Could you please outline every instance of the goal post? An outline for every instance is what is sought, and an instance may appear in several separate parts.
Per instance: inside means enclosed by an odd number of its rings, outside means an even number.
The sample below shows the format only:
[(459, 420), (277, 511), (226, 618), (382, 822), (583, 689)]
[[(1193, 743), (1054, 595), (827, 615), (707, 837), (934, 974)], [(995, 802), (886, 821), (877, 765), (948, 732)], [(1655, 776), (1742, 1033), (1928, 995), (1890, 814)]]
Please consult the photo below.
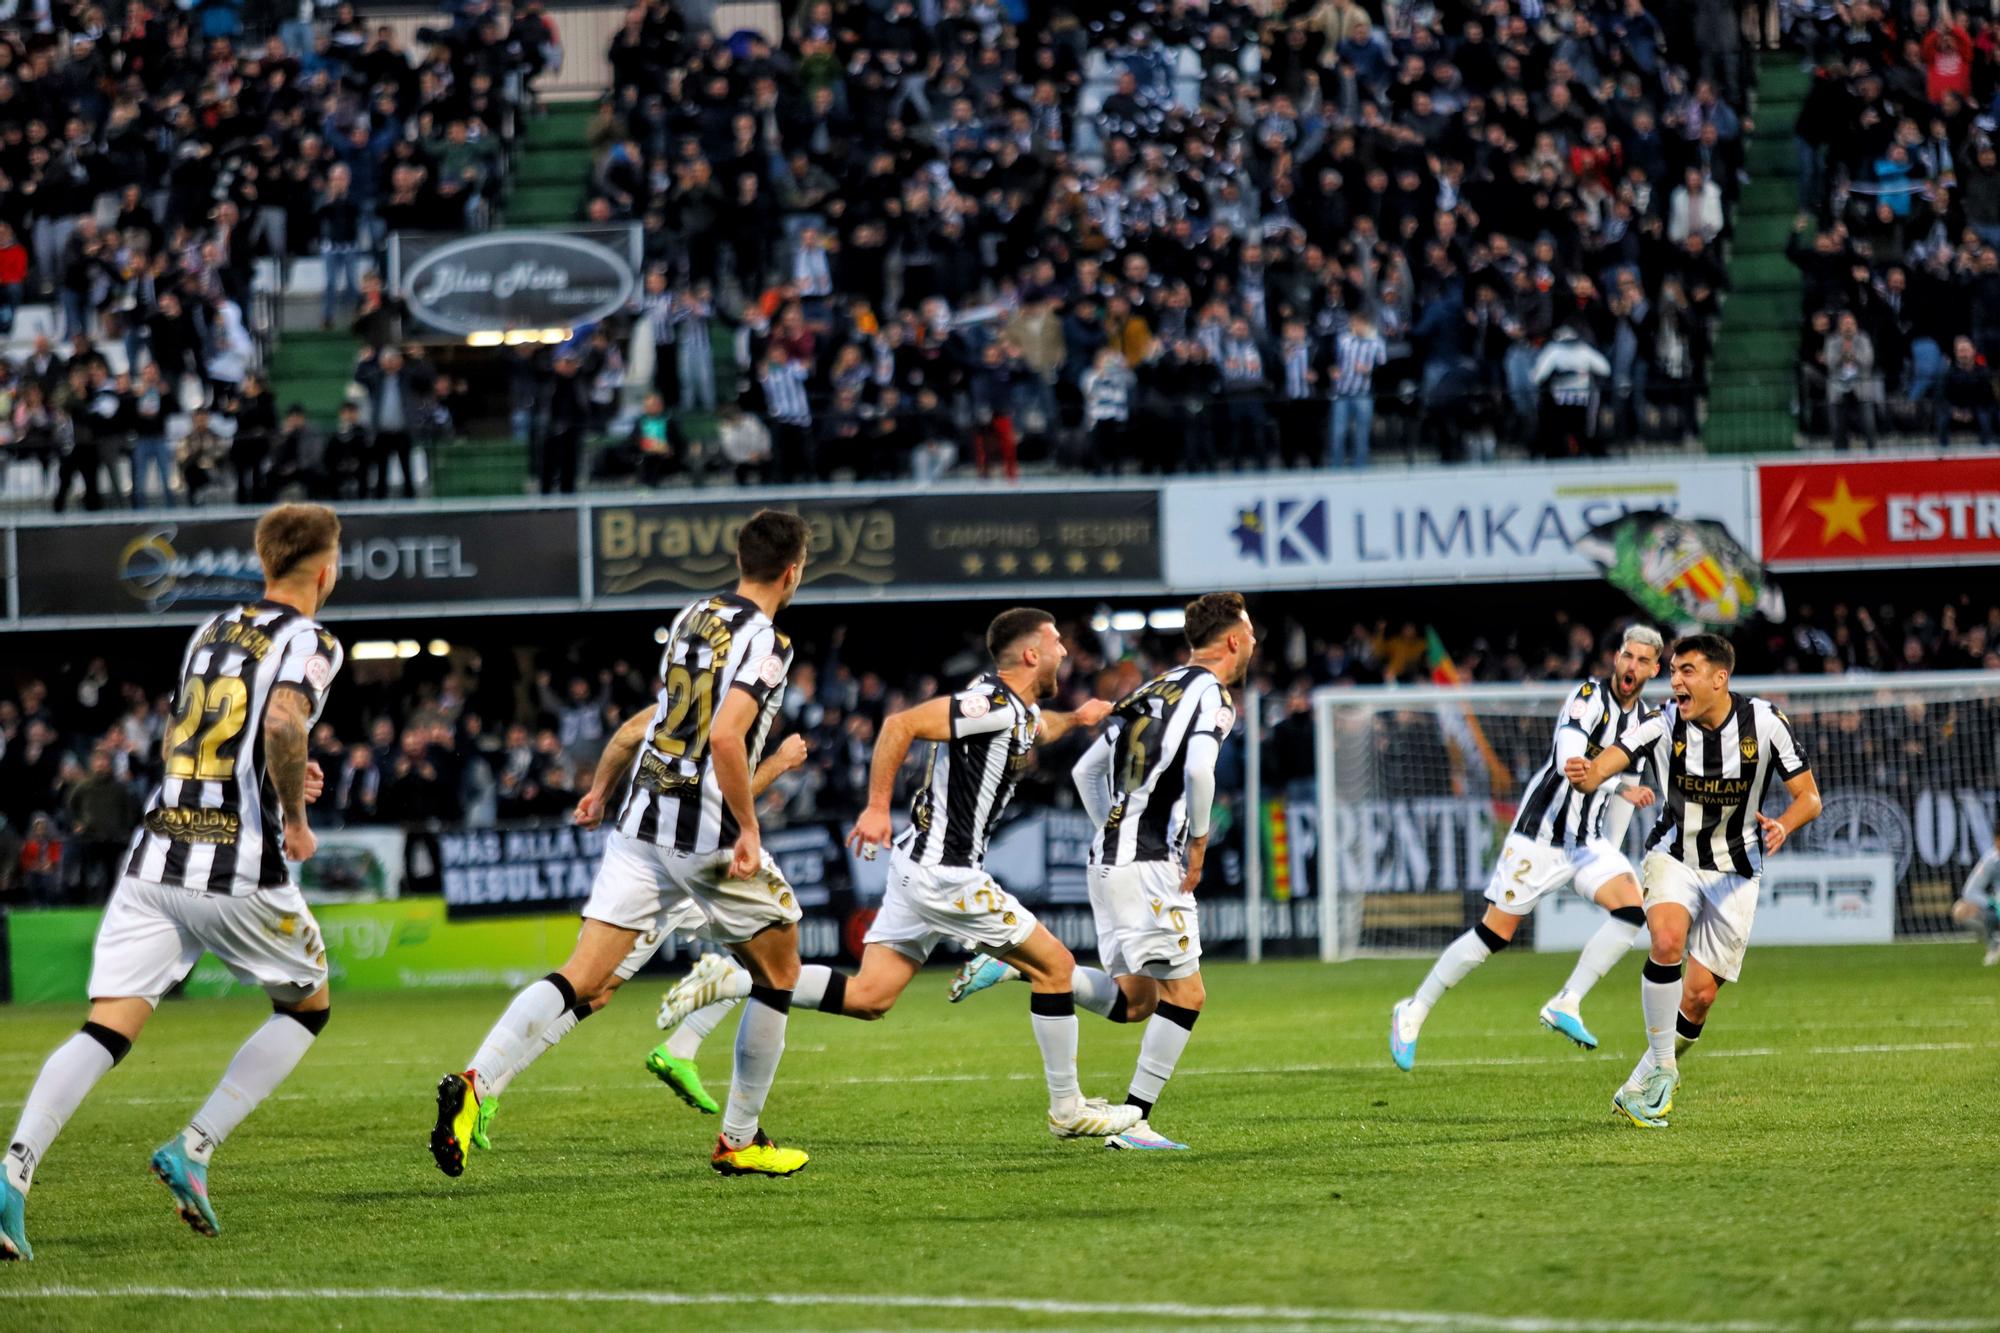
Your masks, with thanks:
[[(1574, 682), (1514, 684), (1330, 687), (1312, 693), (1313, 768), (1309, 783), (1292, 783), (1292, 845), (1305, 848), (1318, 905), (1319, 954), (1330, 961), (1383, 952), (1436, 952), (1478, 918), (1491, 865), (1529, 780), (1548, 755), (1554, 719)], [(1798, 943), (1950, 937), (1959, 931), (1949, 912), (1969, 869), (1994, 842), (2000, 785), (1995, 762), (2000, 733), (2000, 692), (1983, 672), (1877, 676), (1738, 678), (1731, 688), (1770, 699), (1788, 714), (1821, 789), (1824, 811), (1766, 870), (1755, 940)], [(1596, 912), (1567, 892), (1539, 906), (1525, 941), (1565, 948)], [(1635, 811), (1624, 844), (1635, 864), (1657, 808)], [(1782, 811), (1789, 798), (1774, 780), (1765, 813)], [(1655, 706), (1667, 696), (1657, 682), (1646, 695)]]

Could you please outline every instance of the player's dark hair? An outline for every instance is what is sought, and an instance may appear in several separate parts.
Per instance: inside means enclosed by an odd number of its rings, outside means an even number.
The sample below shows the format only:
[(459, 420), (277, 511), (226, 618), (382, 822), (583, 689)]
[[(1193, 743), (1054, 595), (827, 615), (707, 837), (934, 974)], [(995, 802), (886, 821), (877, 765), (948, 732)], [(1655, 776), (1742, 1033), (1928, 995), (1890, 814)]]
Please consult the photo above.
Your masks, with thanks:
[(1217, 592), (1202, 595), (1185, 606), (1184, 634), (1190, 647), (1197, 650), (1209, 646), (1221, 635), (1239, 623), (1246, 610), (1245, 598), (1238, 592)]
[(1055, 617), (1049, 612), (1034, 608), (1014, 608), (1001, 613), (990, 623), (986, 636), (986, 643), (989, 654), (996, 663), (1007, 666), (1007, 655), (1023, 640), (1038, 634), (1043, 625), (1054, 623)]
[(272, 581), (281, 580), (294, 572), (302, 562), (337, 547), (341, 529), (340, 521), (332, 509), (318, 504), (290, 503), (275, 507), (261, 518), (255, 530), (254, 545), (266, 578)]
[(737, 560), (740, 573), (745, 579), (755, 582), (770, 582), (780, 578), (788, 567), (803, 560), (809, 547), (810, 527), (804, 519), (794, 513), (764, 508), (755, 514), (740, 528), (737, 539)]
[(1676, 641), (1673, 647), (1673, 656), (1677, 657), (1686, 654), (1699, 654), (1715, 665), (1731, 672), (1735, 669), (1735, 652), (1728, 640), (1719, 635), (1710, 633), (1701, 633), (1682, 637)]

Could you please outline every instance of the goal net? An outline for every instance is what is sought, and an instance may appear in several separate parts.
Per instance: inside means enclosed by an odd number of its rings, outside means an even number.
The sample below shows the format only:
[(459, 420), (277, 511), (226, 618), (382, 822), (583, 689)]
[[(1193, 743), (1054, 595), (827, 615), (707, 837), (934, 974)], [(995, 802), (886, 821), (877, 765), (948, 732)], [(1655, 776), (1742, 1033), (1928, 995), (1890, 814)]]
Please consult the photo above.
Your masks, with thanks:
[[(1320, 955), (1330, 960), (1376, 951), (1437, 951), (1477, 919), (1493, 861), (1529, 780), (1548, 755), (1554, 721), (1570, 683), (1322, 689), (1312, 697), (1312, 777), (1266, 793), (1267, 818), (1284, 828), (1281, 875), (1292, 894), (1315, 896)], [(1754, 939), (1763, 943), (1855, 942), (1952, 935), (1951, 906), (1972, 865), (1994, 843), (2000, 784), (1995, 765), (2000, 709), (1990, 677), (1969, 672), (1897, 676), (1742, 678), (1733, 688), (1770, 699), (1786, 711), (1817, 777), (1825, 809), (1766, 869)], [(1596, 925), (1597, 910), (1566, 891), (1540, 904), (1524, 941), (1543, 948), (1574, 948)], [(1636, 867), (1657, 808), (1635, 812), (1624, 844)], [(1774, 780), (1765, 813), (1778, 814), (1790, 798)], [(1667, 697), (1656, 684), (1648, 701)]]

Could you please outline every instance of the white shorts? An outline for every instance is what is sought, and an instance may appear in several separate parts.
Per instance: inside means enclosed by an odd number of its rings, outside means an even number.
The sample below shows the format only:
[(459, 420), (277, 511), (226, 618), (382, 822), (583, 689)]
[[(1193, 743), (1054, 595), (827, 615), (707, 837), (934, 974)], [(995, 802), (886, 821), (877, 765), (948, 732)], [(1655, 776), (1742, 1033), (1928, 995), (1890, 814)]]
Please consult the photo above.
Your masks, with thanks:
[(698, 933), (704, 930), (707, 920), (699, 908), (690, 900), (677, 908), (664, 923), (640, 933), (627, 957), (615, 968), (615, 975), (621, 980), (629, 980), (665, 945), (676, 935)]
[[(729, 877), (730, 848), (704, 854), (685, 854), (647, 844), (617, 831), (606, 839), (605, 852), (581, 915), (641, 934), (659, 932), (647, 954), (672, 932), (698, 928), (716, 943), (742, 943), (766, 928), (799, 922), (801, 913), (792, 890), (769, 852), (764, 852), (760, 872), (745, 881)], [(636, 966), (629, 955), (624, 965)]]
[(983, 869), (917, 865), (898, 851), (892, 853), (883, 902), (864, 940), (864, 944), (883, 944), (922, 963), (946, 939), (959, 940), (982, 952), (998, 955), (1010, 952), (1026, 941), (1038, 924), (1035, 916)]
[(1164, 980), (1185, 978), (1198, 972), (1201, 949), (1196, 899), (1182, 892), (1184, 870), (1174, 863), (1154, 861), (1112, 867), (1092, 866), (1089, 871), (1089, 895), (1097, 932), (1100, 966), (1111, 975), (1142, 975)]
[(1540, 843), (1512, 832), (1506, 838), (1485, 894), (1488, 901), (1511, 915), (1530, 914), (1537, 900), (1568, 885), (1586, 900), (1595, 901), (1595, 894), (1607, 883), (1621, 875), (1634, 875), (1630, 861), (1615, 845), (1598, 838), (1572, 850)]
[(319, 927), (297, 887), (289, 884), (240, 897), (161, 885), (128, 876), (121, 879), (110, 899), (96, 939), (88, 992), (90, 999), (141, 998), (155, 1004), (188, 973), (204, 952), (212, 952), (243, 983), (261, 987), (275, 1000), (294, 1005), (314, 994), (328, 979), (324, 942)]
[(1675, 903), (1687, 909), (1692, 919), (1687, 938), (1688, 953), (1720, 979), (1731, 982), (1738, 981), (1753, 926), (1761, 877), (1742, 877), (1726, 871), (1710, 871), (1689, 867), (1668, 855), (1656, 852), (1646, 857), (1643, 864), (1644, 905), (1649, 909), (1661, 903)]

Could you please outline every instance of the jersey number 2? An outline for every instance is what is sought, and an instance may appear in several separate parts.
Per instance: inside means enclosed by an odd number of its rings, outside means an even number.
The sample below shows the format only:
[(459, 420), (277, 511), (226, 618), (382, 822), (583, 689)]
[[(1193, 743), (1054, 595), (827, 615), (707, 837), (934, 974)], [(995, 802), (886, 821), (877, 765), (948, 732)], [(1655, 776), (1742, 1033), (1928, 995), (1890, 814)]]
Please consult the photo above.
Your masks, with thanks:
[[(666, 683), (669, 699), (666, 717), (653, 735), (653, 744), (662, 754), (698, 763), (706, 749), (713, 720), (715, 672), (709, 668), (693, 673), (684, 665), (675, 665), (667, 672)], [(684, 734), (690, 711), (696, 714), (692, 735)]]
[[(234, 775), (235, 754), (223, 755), (222, 748), (234, 742), (246, 722), (248, 695), (244, 681), (230, 676), (207, 680), (197, 677), (187, 682), (183, 710), (176, 718), (167, 736), (166, 777), (204, 781), (229, 781)], [(200, 730), (204, 717), (213, 718), (205, 731)]]

